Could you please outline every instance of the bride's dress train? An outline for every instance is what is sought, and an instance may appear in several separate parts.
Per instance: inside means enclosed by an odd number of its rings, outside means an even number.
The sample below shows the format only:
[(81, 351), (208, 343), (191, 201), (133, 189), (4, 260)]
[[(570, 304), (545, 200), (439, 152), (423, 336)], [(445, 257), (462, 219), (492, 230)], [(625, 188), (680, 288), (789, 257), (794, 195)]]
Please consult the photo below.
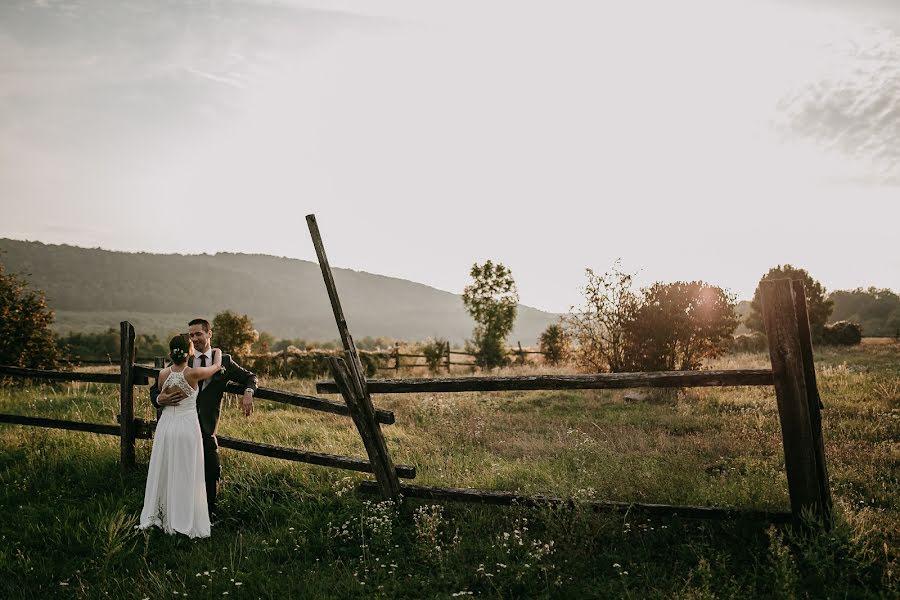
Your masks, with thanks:
[(144, 529), (156, 525), (168, 533), (178, 532), (193, 537), (210, 537), (211, 526), (208, 512), (204, 474), (204, 460), (201, 433), (196, 407), (197, 393), (187, 382), (182, 372), (171, 371), (165, 383), (166, 387), (178, 386), (189, 395), (176, 405), (165, 407), (156, 427), (150, 461), (143, 508), (138, 527)]

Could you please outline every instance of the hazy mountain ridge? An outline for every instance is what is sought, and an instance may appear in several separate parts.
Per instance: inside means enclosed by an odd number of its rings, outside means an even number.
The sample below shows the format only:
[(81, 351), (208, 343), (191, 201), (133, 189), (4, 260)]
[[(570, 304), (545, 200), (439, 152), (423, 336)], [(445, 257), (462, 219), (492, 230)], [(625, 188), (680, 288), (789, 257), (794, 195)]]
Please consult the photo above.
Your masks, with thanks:
[[(258, 329), (282, 338), (295, 337), (325, 340), (337, 338), (336, 327), (318, 264), (309, 261), (264, 255), (225, 253), (194, 255), (130, 253), (0, 238), (0, 261), (8, 272), (25, 274), (31, 285), (46, 292), (49, 305), (57, 312), (56, 330), (103, 330), (126, 318), (158, 335), (167, 335), (189, 316), (212, 315), (226, 308), (250, 315)], [(410, 340), (438, 336), (459, 343), (471, 335), (473, 322), (464, 309), (461, 296), (410, 281), (346, 269), (332, 268), (350, 330), (355, 337), (384, 336)], [(558, 316), (520, 304), (515, 328), (508, 341), (532, 345), (546, 326)]]

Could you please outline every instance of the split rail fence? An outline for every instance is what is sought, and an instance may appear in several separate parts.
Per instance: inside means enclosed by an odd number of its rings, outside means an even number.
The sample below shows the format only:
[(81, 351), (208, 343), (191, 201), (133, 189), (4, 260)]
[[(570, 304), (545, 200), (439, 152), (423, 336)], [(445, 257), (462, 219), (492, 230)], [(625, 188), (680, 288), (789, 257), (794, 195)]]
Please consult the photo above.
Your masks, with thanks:
[[(351, 417), (364, 444), (369, 460), (305, 451), (219, 436), (220, 446), (261, 455), (375, 474), (375, 481), (362, 481), (361, 489), (398, 502), (404, 497), (515, 505), (572, 504), (572, 500), (499, 491), (401, 484), (400, 478), (413, 479), (417, 468), (393, 463), (380, 426), (396, 422), (392, 412), (374, 409), (371, 395), (389, 393), (602, 389), (647, 387), (774, 386), (781, 428), (791, 512), (779, 512), (703, 506), (680, 506), (603, 501), (590, 503), (594, 509), (682, 516), (692, 518), (741, 518), (800, 523), (805, 512), (829, 527), (831, 523), (831, 500), (821, 427), (821, 405), (816, 382), (805, 293), (802, 282), (785, 279), (761, 282), (763, 317), (769, 344), (771, 369), (649, 372), (558, 376), (520, 376), (367, 380), (343, 312), (314, 214), (306, 217), (346, 356), (328, 358), (334, 380), (317, 383), (317, 394), (340, 394), (345, 402), (259, 387), (257, 398)], [(122, 469), (135, 467), (135, 439), (151, 437), (155, 423), (134, 418), (134, 388), (158, 376), (159, 369), (135, 365), (135, 332), (130, 322), (121, 322), (120, 373), (112, 374), (45, 371), (0, 366), (0, 376), (69, 381), (89, 381), (120, 386), (119, 424), (99, 424), (16, 415), (0, 414), (0, 422), (98, 433), (120, 436)], [(240, 394), (241, 387), (231, 383), (227, 391)]]

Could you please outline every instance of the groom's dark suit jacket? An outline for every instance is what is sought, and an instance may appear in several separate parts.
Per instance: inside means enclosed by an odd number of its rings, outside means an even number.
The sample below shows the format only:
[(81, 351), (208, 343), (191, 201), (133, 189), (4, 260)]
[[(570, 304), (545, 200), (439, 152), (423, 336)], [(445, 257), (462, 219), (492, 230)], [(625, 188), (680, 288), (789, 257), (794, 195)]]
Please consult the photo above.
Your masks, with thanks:
[[(237, 382), (245, 388), (250, 388), (256, 391), (258, 384), (257, 376), (234, 362), (229, 354), (222, 354), (222, 365), (225, 369), (224, 373), (218, 372), (205, 382), (205, 387), (198, 393), (197, 402), (197, 408), (200, 426), (203, 436), (207, 437), (215, 435), (221, 407), (222, 396), (229, 381)], [(151, 402), (157, 409), (161, 408), (156, 399), (159, 393), (158, 383), (150, 387), (150, 396)], [(193, 355), (188, 360), (188, 366), (193, 367)]]

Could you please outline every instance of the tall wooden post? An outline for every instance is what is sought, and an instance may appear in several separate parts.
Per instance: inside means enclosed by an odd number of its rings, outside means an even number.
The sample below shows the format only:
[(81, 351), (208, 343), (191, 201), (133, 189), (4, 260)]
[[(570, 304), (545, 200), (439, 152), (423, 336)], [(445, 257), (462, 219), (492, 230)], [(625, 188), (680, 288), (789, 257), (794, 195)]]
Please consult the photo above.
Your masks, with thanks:
[(399, 348), (399, 344), (395, 343), (394, 353), (395, 357), (395, 373), (399, 374), (400, 365), (401, 361)]
[(827, 483), (820, 480), (816, 451), (816, 444), (810, 412), (809, 397), (797, 309), (792, 282), (788, 279), (760, 281), (760, 287), (763, 319), (767, 335), (782, 434), (791, 510), (795, 520), (799, 522), (803, 508), (812, 509), (815, 515), (827, 523), (830, 500), (823, 497), (822, 490), (827, 488)]
[(135, 466), (135, 443), (134, 400), (134, 388), (133, 384), (135, 353), (135, 331), (132, 325), (127, 321), (121, 321), (120, 327), (120, 460), (123, 471), (127, 471)]
[(807, 390), (807, 402), (813, 439), (813, 447), (816, 461), (817, 477), (819, 485), (819, 499), (821, 504), (823, 521), (830, 528), (832, 521), (832, 500), (825, 456), (824, 441), (822, 430), (821, 410), (824, 406), (821, 400), (818, 389), (812, 348), (811, 335), (804, 284), (802, 280), (793, 280), (792, 284), (804, 370), (804, 374)]
[(451, 372), (451, 355), (450, 344), (449, 339), (446, 343), (446, 366), (448, 374)]
[[(345, 352), (346, 361), (334, 358), (329, 359), (333, 374), (363, 441), (381, 493), (384, 498), (400, 502), (400, 483), (378, 422), (375, 419), (375, 411), (366, 384), (365, 373), (344, 316), (333, 277), (315, 217), (308, 214), (306, 218), (314, 245)], [(399, 346), (396, 364), (399, 366)]]

